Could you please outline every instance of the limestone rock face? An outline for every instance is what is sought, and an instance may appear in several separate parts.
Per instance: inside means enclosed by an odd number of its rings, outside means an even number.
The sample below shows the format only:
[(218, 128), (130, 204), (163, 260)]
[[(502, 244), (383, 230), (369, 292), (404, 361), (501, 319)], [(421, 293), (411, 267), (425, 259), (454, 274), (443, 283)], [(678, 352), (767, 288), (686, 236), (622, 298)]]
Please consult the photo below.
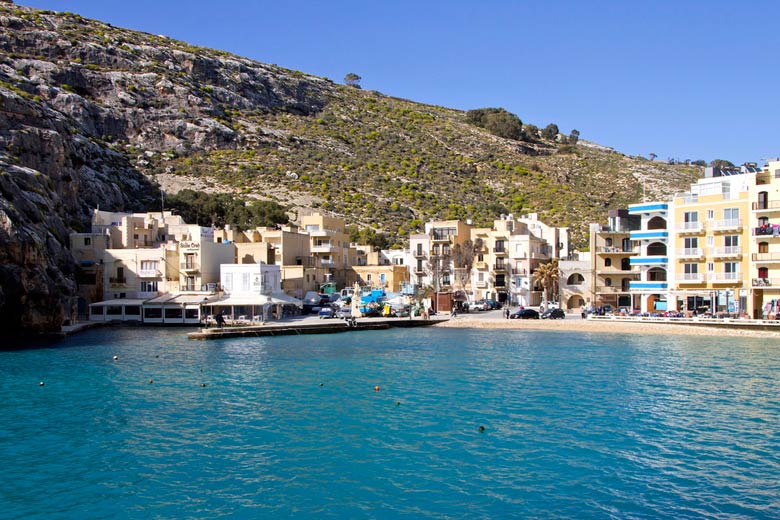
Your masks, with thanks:
[(0, 328), (13, 334), (56, 331), (75, 314), (75, 263), (69, 251), (69, 232), (88, 229), (92, 209), (139, 211), (158, 198), (154, 187), (138, 169), (145, 165), (144, 154), (240, 146), (243, 137), (226, 123), (225, 107), (244, 110), (280, 110), (300, 114), (314, 113), (324, 105), (321, 90), (329, 88), (327, 82), (312, 77), (287, 77), (280, 69), (194, 47), (168, 39), (115, 28), (71, 14), (35, 10), (0, 1)]

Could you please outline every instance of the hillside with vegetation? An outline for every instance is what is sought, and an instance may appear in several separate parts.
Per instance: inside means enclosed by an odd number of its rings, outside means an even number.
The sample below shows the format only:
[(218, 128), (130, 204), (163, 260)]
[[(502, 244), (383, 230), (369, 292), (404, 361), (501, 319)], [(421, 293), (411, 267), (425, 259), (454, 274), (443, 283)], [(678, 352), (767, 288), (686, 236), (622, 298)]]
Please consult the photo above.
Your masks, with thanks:
[[(639, 201), (645, 188), (648, 198), (665, 197), (688, 186), (701, 172), (701, 167), (667, 164), (636, 158), (560, 133), (552, 123), (540, 129), (499, 108), (467, 112), (400, 99), (359, 88), (359, 75), (347, 75), (348, 85), (159, 36), (119, 28), (73, 14), (40, 11), (0, 1), (0, 251), (0, 280), (0, 325), (45, 323), (44, 330), (68, 315), (74, 267), (68, 256), (68, 231), (86, 229), (91, 208), (138, 210), (160, 208), (159, 187), (167, 198), (206, 222), (245, 218), (239, 224), (251, 225), (264, 219), (279, 222), (279, 206), (292, 218), (304, 211), (316, 210), (344, 217), (348, 223), (386, 234), (392, 244), (401, 245), (429, 219), (469, 218), (476, 224), (487, 224), (502, 213), (539, 212), (548, 223), (571, 226), (576, 245), (585, 245), (588, 221), (604, 221), (605, 211)], [(11, 316), (1, 310), (15, 305), (22, 310)], [(236, 210), (236, 200), (248, 208)]]

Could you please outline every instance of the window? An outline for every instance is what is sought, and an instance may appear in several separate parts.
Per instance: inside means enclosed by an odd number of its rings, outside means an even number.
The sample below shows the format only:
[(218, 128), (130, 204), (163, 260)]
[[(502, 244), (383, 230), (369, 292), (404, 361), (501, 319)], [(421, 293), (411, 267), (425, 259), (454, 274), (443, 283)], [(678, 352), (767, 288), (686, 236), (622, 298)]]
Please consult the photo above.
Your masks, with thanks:
[(244, 291), (249, 291), (250, 287), (250, 274), (245, 272), (241, 274), (241, 290)]
[(367, 282), (371, 282), (372, 280), (372, 274), (368, 273), (366, 277), (367, 281)]
[(606, 287), (610, 287), (612, 286), (612, 282), (611, 278), (605, 278), (605, 285)]
[(726, 235), (724, 238), (724, 245), (727, 247), (738, 247), (739, 245), (739, 236), (737, 235)]
[(757, 252), (762, 253), (768, 253), (768, 243), (766, 242), (760, 242), (758, 245), (759, 251)]
[(233, 290), (233, 273), (225, 273), (224, 279), (225, 291), (230, 292)]
[(484, 282), (484, 272), (480, 271), (479, 273), (478, 271), (478, 281), (480, 282)]
[(758, 269), (758, 278), (768, 278), (769, 274), (768, 267), (762, 267)]
[(724, 265), (724, 271), (727, 273), (738, 273), (739, 271), (739, 263), (735, 262), (725, 262)]
[(606, 258), (604, 262), (605, 267), (611, 267), (612, 265), (612, 259), (610, 258)]
[(710, 209), (708, 209), (707, 212), (707, 219), (710, 220), (714, 219), (714, 210)]
[(688, 264), (684, 264), (684, 273), (687, 274), (697, 274), (698, 272), (698, 264), (694, 263), (686, 263)]
[(684, 222), (687, 223), (694, 223), (698, 222), (698, 212), (694, 211), (690, 212), (685, 212), (684, 215)]
[(477, 261), (480, 262), (484, 262), (484, 255), (480, 253), (477, 258)]
[(707, 265), (707, 272), (711, 273), (714, 272), (714, 263), (710, 262), (708, 262)]
[(758, 202), (756, 210), (757, 209), (768, 209), (768, 192), (759, 192), (758, 195)]
[(504, 241), (502, 240), (497, 240), (495, 244), (495, 252), (499, 253), (505, 251), (504, 245)]
[(140, 291), (143, 292), (157, 292), (158, 288), (158, 282), (155, 280), (151, 281), (142, 281), (140, 285)]
[(91, 238), (89, 237), (85, 237), (84, 240), (84, 246), (90, 246), (91, 244)]
[(714, 236), (710, 236), (712, 235), (706, 237), (707, 241), (707, 246), (709, 247), (713, 247), (714, 245)]
[(612, 238), (609, 238), (609, 237), (605, 239), (605, 246), (607, 247), (611, 247), (613, 246), (613, 242)]
[(698, 238), (696, 237), (689, 237), (684, 239), (684, 248), (687, 250), (698, 248)]
[(158, 262), (156, 261), (142, 260), (144, 261), (141, 261), (140, 269), (143, 270), (157, 270), (158, 266)]
[(738, 221), (739, 219), (739, 208), (727, 208), (725, 209), (724, 210), (724, 220), (731, 221)]

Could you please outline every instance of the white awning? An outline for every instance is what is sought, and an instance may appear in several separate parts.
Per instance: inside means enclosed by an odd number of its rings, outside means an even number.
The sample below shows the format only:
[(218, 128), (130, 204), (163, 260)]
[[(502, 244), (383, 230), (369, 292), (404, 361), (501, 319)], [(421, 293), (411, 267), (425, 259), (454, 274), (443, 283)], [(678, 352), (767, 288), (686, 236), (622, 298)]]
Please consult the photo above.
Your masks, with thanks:
[(302, 306), (302, 301), (284, 293), (274, 293), (271, 295), (241, 295), (229, 296), (221, 300), (207, 303), (206, 305), (219, 306), (261, 306), (268, 303), (273, 304), (281, 304)]
[(121, 306), (139, 306), (143, 304), (146, 300), (142, 299), (112, 299), (114, 300), (109, 300), (90, 304), (90, 307), (98, 307)]

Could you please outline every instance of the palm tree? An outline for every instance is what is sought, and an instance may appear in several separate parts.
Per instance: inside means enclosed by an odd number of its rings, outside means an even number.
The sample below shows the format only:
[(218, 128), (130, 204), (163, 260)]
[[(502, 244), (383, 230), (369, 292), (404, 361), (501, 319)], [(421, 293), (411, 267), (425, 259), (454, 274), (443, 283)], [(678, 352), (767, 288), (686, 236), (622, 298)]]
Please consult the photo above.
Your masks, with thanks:
[(541, 283), (544, 290), (544, 302), (549, 301), (550, 293), (552, 289), (557, 287), (561, 272), (558, 266), (558, 260), (553, 260), (545, 264), (541, 264), (533, 271), (533, 279)]

